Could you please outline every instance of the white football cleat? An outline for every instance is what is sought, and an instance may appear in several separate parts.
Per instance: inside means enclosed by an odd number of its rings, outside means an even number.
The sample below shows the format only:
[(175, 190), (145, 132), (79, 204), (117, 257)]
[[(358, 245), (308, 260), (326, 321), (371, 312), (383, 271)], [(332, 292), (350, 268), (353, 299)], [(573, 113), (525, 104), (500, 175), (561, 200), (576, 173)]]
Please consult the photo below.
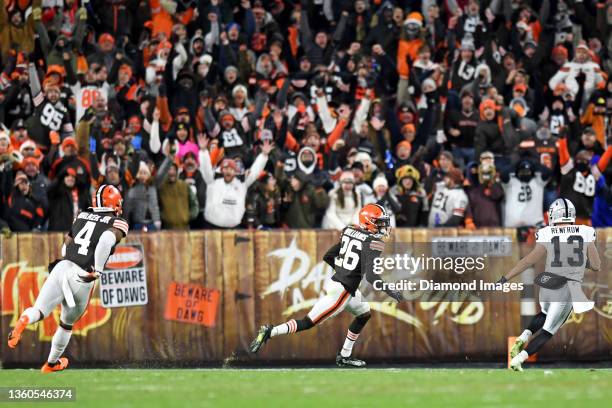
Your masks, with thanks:
[(510, 364), (510, 369), (514, 371), (522, 372), (523, 370), (522, 366), (522, 362), (520, 361), (519, 356), (515, 356), (517, 357), (512, 358)]

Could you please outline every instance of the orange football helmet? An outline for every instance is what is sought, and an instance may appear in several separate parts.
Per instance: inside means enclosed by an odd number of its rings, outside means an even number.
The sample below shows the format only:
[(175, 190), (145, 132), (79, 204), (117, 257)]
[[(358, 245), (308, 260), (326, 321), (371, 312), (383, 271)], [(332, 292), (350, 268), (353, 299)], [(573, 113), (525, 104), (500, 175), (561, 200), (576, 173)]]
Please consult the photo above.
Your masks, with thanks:
[(115, 186), (111, 185), (103, 184), (98, 187), (92, 198), (92, 201), (94, 210), (101, 212), (102, 211), (112, 211), (119, 215), (122, 213), (122, 204), (123, 202), (121, 194)]
[(367, 204), (359, 211), (359, 224), (361, 229), (366, 230), (373, 234), (378, 238), (388, 238), (390, 231), (390, 217), (382, 205), (374, 204)]

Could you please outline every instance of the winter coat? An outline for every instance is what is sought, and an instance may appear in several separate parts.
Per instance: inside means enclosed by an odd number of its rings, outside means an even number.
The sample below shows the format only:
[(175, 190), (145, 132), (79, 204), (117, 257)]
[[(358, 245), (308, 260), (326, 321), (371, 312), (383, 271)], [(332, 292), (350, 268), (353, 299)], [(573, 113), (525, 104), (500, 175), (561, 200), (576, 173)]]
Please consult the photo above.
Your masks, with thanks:
[[(0, 52), (2, 60), (5, 61), (14, 44), (18, 45), (16, 51), (24, 52), (27, 56), (34, 51), (36, 34), (33, 16), (30, 12), (27, 18), (23, 15), (24, 25), (20, 27), (16, 27), (10, 23), (10, 17), (7, 11), (8, 0), (0, 0)], [(40, 7), (41, 0), (33, 0), (32, 9)]]
[(45, 211), (41, 202), (34, 196), (31, 193), (25, 196), (15, 187), (9, 196), (6, 204), (3, 217), (6, 221), (13, 232), (26, 232), (38, 229), (40, 230), (44, 221)]
[(128, 191), (124, 206), (124, 218), (131, 224), (147, 224), (151, 222), (156, 222), (161, 220), (158, 202), (157, 188), (153, 185), (146, 185), (139, 182)]
[(199, 204), (199, 209), (202, 213), (204, 211), (206, 203), (206, 189), (207, 187), (201, 172), (198, 170), (192, 173), (189, 173), (183, 170), (179, 175), (180, 179), (185, 181), (192, 189), (195, 189), (195, 193)]
[(262, 226), (270, 228), (280, 227), (281, 218), (280, 210), (281, 204), (281, 193), (278, 187), (272, 191), (267, 190), (265, 183), (258, 182), (250, 189), (247, 198), (246, 210), (244, 224), (248, 227), (258, 227)]
[(396, 223), (398, 227), (414, 227), (426, 225), (429, 205), (425, 191), (421, 189), (417, 190), (404, 191), (396, 186), (391, 188), (391, 193), (394, 194), (401, 207), (399, 211), (395, 214), (396, 218)]
[(90, 196), (87, 190), (82, 188), (76, 188), (70, 189), (64, 184), (63, 176), (53, 182), (49, 187), (48, 193), (49, 203), (49, 222), (48, 231), (59, 231), (66, 232), (70, 230), (73, 220), (76, 215), (74, 205), (74, 199), (76, 194), (78, 210), (85, 210), (91, 205)]
[[(361, 204), (360, 195), (356, 193), (340, 191), (341, 187), (333, 190), (329, 193), (329, 205), (323, 219), (322, 227), (326, 229), (334, 229), (341, 230), (348, 225), (358, 223), (358, 217)], [(344, 206), (341, 205), (340, 196), (343, 192), (344, 194)]]
[(506, 148), (503, 136), (499, 126), (496, 120), (491, 121), (484, 121), (478, 124), (476, 128), (474, 139), (475, 154), (474, 157), (479, 157), (482, 152), (486, 151), (490, 151), (496, 154), (504, 155), (509, 153)]
[(501, 212), (501, 205), (504, 195), (503, 189), (500, 183), (496, 182), (489, 186), (479, 184), (470, 188), (467, 192), (468, 198), (468, 216), (471, 216), (476, 227), (498, 227), (502, 225)]
[(299, 171), (295, 173), (300, 179), (302, 183), (301, 189), (297, 192), (292, 190), (286, 193), (289, 201), (284, 201), (282, 207), (285, 216), (283, 221), (288, 227), (293, 229), (306, 228), (313, 228), (317, 227), (317, 218), (327, 207), (329, 203), (329, 197), (323, 188), (316, 188), (311, 185), (304, 174)]
[(66, 156), (56, 160), (52, 165), (49, 174), (49, 178), (52, 180), (57, 177), (61, 179), (68, 169), (73, 169), (76, 173), (76, 181), (78, 186), (87, 188), (90, 186), (91, 176), (89, 165), (85, 160), (75, 155), (70, 157)]
[(197, 200), (186, 182), (178, 179), (172, 183), (167, 179), (167, 173), (170, 166), (173, 165), (171, 157), (166, 157), (156, 177), (156, 184), (158, 192), (163, 228), (168, 229), (188, 229), (189, 225), (189, 221), (197, 216), (198, 207)]
[(130, 36), (130, 31), (133, 26), (132, 22), (134, 13), (137, 11), (138, 2), (133, 2), (125, 0), (93, 0), (92, 8), (96, 11), (96, 15), (99, 20), (101, 32), (107, 32), (112, 34), (115, 38), (118, 36)]
[[(474, 140), (475, 134), (479, 121), (479, 115), (478, 110), (474, 109), (468, 116), (461, 110), (451, 110), (447, 111), (445, 123), (445, 131), (447, 134), (447, 139), (450, 144), (459, 147), (466, 148), (470, 148), (474, 147)], [(457, 129), (460, 131), (460, 135), (456, 137), (449, 134), (451, 128)]]

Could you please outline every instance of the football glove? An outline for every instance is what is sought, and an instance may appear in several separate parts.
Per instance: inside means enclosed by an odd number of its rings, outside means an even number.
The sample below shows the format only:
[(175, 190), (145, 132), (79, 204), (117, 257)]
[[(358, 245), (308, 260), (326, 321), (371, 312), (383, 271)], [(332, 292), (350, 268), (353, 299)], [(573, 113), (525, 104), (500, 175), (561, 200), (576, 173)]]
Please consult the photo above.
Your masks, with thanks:
[(389, 290), (387, 293), (388, 295), (399, 303), (405, 300), (401, 292), (399, 291), (393, 290)]
[(95, 270), (92, 267), (89, 272), (84, 275), (78, 275), (81, 282), (88, 283), (92, 282), (99, 278), (101, 274), (100, 272)]

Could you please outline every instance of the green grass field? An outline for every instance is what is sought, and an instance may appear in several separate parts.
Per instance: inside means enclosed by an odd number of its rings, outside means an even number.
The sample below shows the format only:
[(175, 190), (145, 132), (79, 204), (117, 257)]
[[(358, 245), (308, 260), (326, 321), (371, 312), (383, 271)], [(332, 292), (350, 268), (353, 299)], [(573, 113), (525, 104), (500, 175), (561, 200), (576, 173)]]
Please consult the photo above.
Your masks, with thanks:
[(326, 369), (139, 369), (75, 369), (51, 375), (42, 375), (36, 370), (0, 370), (0, 386), (76, 387), (77, 401), (68, 403), (0, 404), (0, 408), (4, 406), (27, 407), (148, 407), (191, 407), (222, 406), (243, 408), (268, 406), (299, 407), (381, 407), (385, 406), (438, 407), (466, 407), (501, 406), (550, 408), (567, 407), (606, 407), (612, 400), (612, 369), (527, 369), (521, 374), (502, 369), (382, 369), (344, 370)]

